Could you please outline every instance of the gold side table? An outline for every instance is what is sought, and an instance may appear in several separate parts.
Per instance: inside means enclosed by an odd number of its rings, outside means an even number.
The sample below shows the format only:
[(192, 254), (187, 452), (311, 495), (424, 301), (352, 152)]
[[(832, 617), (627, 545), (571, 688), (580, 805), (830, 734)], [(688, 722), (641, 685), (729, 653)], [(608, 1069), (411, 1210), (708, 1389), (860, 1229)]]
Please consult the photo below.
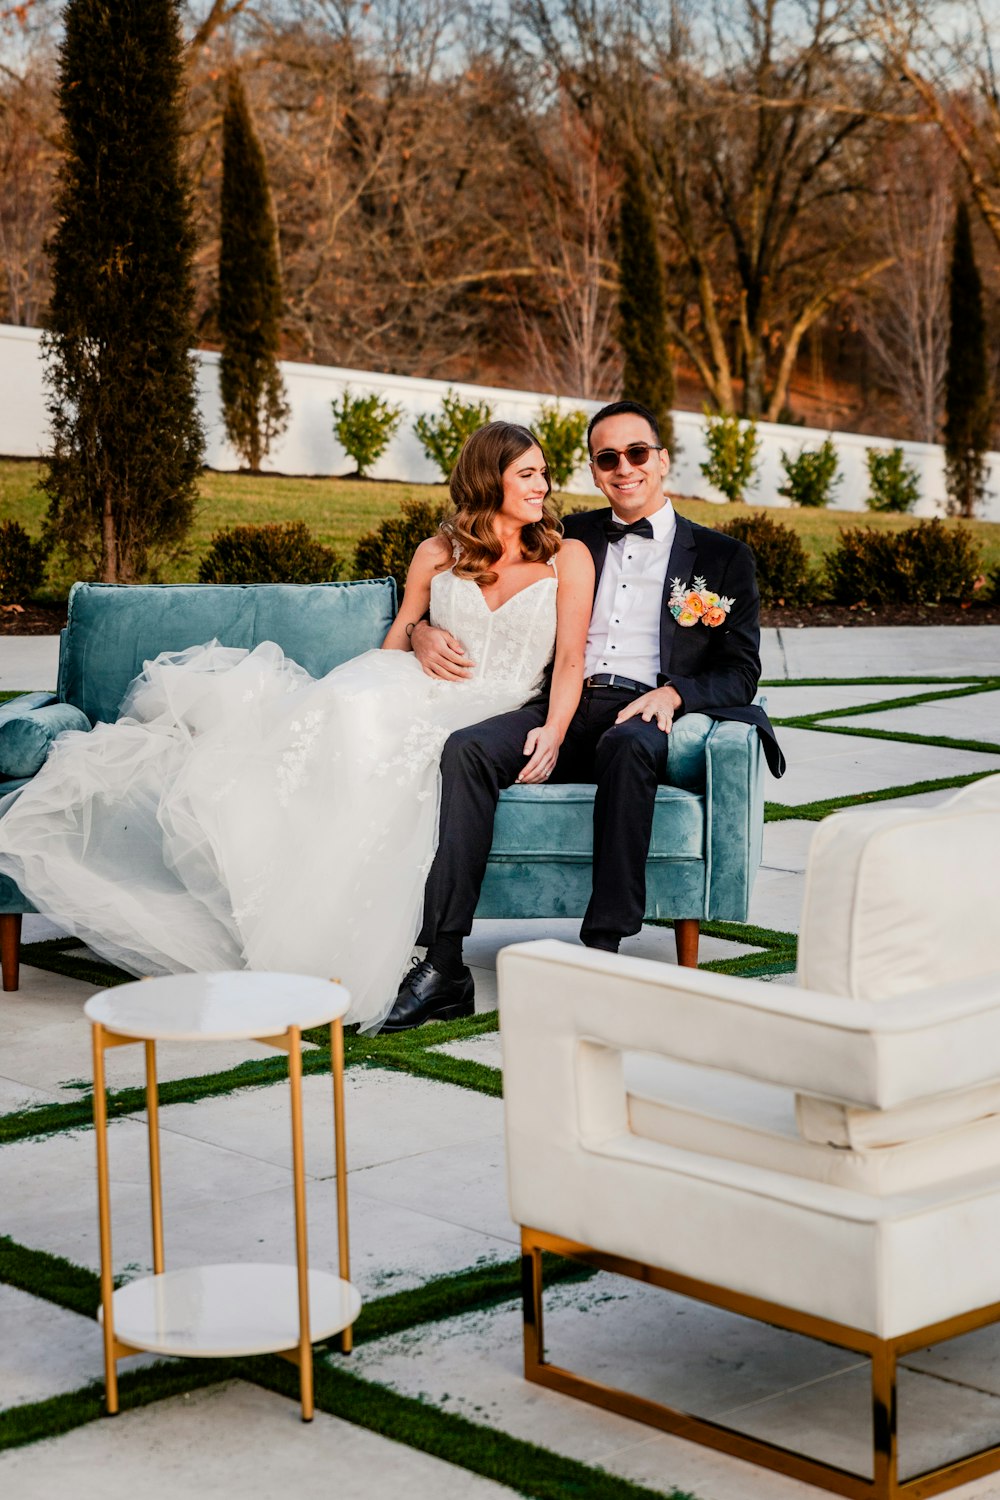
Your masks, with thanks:
[[(93, 1031), (94, 1113), (97, 1159), (103, 1331), (108, 1414), (118, 1411), (117, 1360), (137, 1352), (196, 1357), (234, 1357), (277, 1352), (299, 1365), (302, 1419), (314, 1416), (312, 1342), (339, 1334), (343, 1353), (351, 1349), (351, 1327), (361, 1307), (360, 1295), (350, 1283), (344, 1114), (342, 1019), (351, 997), (340, 984), (305, 976), (244, 971), (178, 975), (132, 983), (96, 993), (84, 1006)], [(257, 1040), (289, 1052), (296, 1266), (241, 1263), (165, 1272), (155, 1043), (165, 1041)], [(113, 1289), (105, 1068), (105, 1052), (112, 1047), (138, 1044), (145, 1048), (154, 1274)], [(338, 1230), (339, 1276), (308, 1268), (302, 1089), (302, 1030), (330, 1024)]]

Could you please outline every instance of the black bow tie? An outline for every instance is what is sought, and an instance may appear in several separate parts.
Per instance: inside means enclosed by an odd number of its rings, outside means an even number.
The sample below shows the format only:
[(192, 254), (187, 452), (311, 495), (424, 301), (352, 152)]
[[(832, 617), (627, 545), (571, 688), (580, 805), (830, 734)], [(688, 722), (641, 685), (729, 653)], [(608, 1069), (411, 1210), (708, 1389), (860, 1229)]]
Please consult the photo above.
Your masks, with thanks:
[(635, 522), (627, 525), (609, 519), (604, 522), (604, 530), (609, 543), (614, 543), (627, 536), (634, 535), (653, 539), (654, 535), (652, 524), (648, 518), (641, 518)]

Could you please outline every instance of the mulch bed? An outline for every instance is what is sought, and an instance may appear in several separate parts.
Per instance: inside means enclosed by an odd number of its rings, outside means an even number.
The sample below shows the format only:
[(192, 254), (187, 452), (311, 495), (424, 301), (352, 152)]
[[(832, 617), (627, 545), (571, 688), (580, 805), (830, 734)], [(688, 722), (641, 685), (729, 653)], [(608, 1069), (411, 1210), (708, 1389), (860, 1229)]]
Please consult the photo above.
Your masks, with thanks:
[[(847, 607), (827, 604), (804, 606), (777, 606), (761, 609), (761, 623), (763, 627), (794, 628), (809, 626), (842, 627), (956, 625), (1000, 625), (1000, 604), (972, 604), (965, 606), (951, 604), (916, 606)], [(66, 609), (64, 605), (28, 605), (22, 607), (0, 606), (0, 634), (21, 635), (55, 635), (66, 625)]]
[(925, 605), (841, 606), (821, 603), (809, 606), (774, 606), (761, 609), (761, 623), (763, 627), (792, 628), (808, 626), (838, 627), (889, 626), (957, 626), (1000, 625), (1000, 603), (959, 605), (955, 604)]
[(0, 607), (0, 634), (19, 635), (56, 635), (66, 625), (66, 605), (45, 606), (29, 604), (23, 606), (9, 605)]

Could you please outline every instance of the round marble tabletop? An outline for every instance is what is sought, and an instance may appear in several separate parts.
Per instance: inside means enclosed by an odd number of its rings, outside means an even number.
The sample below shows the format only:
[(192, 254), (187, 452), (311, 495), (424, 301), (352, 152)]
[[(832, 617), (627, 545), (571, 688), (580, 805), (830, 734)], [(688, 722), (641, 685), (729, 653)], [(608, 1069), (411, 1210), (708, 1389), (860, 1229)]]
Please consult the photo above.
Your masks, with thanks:
[(88, 1019), (122, 1035), (150, 1041), (225, 1040), (252, 1039), (282, 1034), (291, 1026), (306, 1028), (325, 1024), (344, 1015), (350, 1003), (350, 992), (338, 983), (312, 976), (254, 971), (225, 971), (210, 973), (191, 973), (137, 981), (95, 993), (83, 1007)]
[[(113, 1323), (116, 1337), (138, 1348), (167, 1355), (203, 1357), (231, 1357), (290, 1350), (299, 1344), (298, 1280), (295, 1267), (260, 1263), (199, 1266), (141, 1278), (118, 1289), (113, 1295)], [(351, 1284), (325, 1271), (308, 1271), (310, 1339), (313, 1343), (339, 1332), (354, 1322), (362, 1305), (360, 1295)]]

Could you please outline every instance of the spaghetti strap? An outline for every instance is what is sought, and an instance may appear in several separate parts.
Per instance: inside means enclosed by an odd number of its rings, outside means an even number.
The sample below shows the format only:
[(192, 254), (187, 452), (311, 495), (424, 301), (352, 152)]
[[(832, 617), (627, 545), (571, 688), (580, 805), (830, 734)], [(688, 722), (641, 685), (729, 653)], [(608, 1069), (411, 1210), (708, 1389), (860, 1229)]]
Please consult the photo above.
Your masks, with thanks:
[(558, 581), (558, 572), (555, 554), (547, 560), (547, 565), (551, 567), (554, 575)]

